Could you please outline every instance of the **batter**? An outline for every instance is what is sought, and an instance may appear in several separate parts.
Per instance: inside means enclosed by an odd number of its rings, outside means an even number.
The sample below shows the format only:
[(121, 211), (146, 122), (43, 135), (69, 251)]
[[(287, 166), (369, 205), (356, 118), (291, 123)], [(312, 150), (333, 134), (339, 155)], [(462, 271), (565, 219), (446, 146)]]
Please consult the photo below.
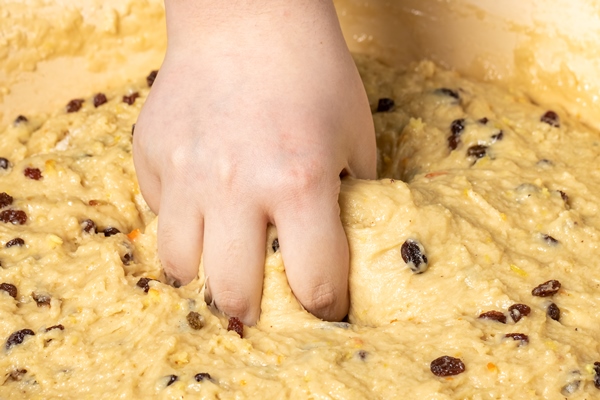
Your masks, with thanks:
[(318, 320), (302, 309), (288, 287), (274, 227), (269, 230), (261, 320), (256, 327), (231, 328), (229, 321), (204, 302), (203, 276), (179, 290), (165, 284), (156, 254), (156, 220), (139, 193), (131, 156), (132, 126), (147, 95), (154, 74), (123, 89), (65, 101), (65, 106), (49, 118), (22, 113), (0, 136), (0, 158), (0, 218), (0, 399), (165, 398), (249, 399), (264, 398), (324, 399), (403, 398), (435, 399), (492, 398), (521, 399), (590, 399), (600, 395), (599, 361), (600, 277), (597, 267), (600, 220), (598, 214), (600, 136), (559, 111), (538, 107), (520, 93), (466, 79), (426, 61), (401, 72), (357, 55), (356, 60), (368, 92), (377, 131), (380, 181), (343, 180), (340, 204), (351, 253), (351, 308), (347, 322), (331, 323)]

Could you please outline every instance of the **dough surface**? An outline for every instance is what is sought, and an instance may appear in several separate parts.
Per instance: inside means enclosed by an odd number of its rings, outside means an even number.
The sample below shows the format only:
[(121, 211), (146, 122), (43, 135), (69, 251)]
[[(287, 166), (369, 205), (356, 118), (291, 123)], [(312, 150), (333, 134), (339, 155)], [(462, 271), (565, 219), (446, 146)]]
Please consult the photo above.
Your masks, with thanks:
[[(149, 89), (143, 77), (123, 90), (105, 92), (108, 102), (97, 107), (89, 97), (75, 113), (61, 109), (48, 118), (24, 114), (28, 120), (13, 123), (1, 134), (0, 155), (11, 161), (8, 169), (0, 171), (0, 189), (15, 199), (0, 210), (22, 210), (28, 215), (25, 225), (0, 222), (0, 282), (16, 286), (17, 298), (0, 289), (0, 399), (165, 398), (422, 399), (504, 398), (509, 399), (590, 399), (600, 395), (594, 363), (599, 361), (600, 273), (597, 266), (599, 235), (599, 134), (562, 114), (556, 127), (539, 120), (548, 110), (535, 105), (517, 91), (474, 82), (425, 61), (400, 72), (357, 55), (357, 62), (373, 108), (379, 151), (379, 181), (344, 180), (339, 201), (351, 251), (351, 307), (348, 323), (320, 322), (302, 309), (287, 286), (281, 255), (271, 247), (277, 231), (269, 229), (261, 321), (255, 328), (244, 327), (244, 338), (227, 329), (227, 319), (205, 305), (202, 276), (179, 290), (165, 284), (156, 255), (156, 220), (140, 196), (131, 157), (132, 126)], [(427, 259), (427, 269), (421, 274), (412, 273), (400, 251), (408, 238), (421, 244)], [(437, 377), (430, 370), (432, 361), (444, 355), (462, 359), (466, 371), (454, 376)], [(532, 289), (549, 280), (560, 281), (561, 289), (550, 297), (533, 296)], [(507, 309), (515, 304), (526, 304), (532, 311), (516, 323)], [(6, 346), (12, 333), (25, 329), (34, 331), (20, 342)], [(388, 112), (376, 112), (379, 98), (393, 98), (395, 105)], [(505, 323), (477, 317), (491, 310), (506, 317)], [(558, 322), (546, 314), (551, 302), (561, 311)], [(39, 181), (25, 175), (26, 168), (40, 169)], [(123, 95), (140, 94), (131, 106), (123, 101)], [(190, 311), (200, 314), (200, 323), (188, 323)], [(528, 342), (505, 335), (516, 333), (527, 335)], [(15, 238), (23, 239), (23, 245), (5, 246)], [(106, 237), (107, 228), (116, 228), (121, 232)], [(95, 222), (98, 234), (89, 225), (88, 219)]]

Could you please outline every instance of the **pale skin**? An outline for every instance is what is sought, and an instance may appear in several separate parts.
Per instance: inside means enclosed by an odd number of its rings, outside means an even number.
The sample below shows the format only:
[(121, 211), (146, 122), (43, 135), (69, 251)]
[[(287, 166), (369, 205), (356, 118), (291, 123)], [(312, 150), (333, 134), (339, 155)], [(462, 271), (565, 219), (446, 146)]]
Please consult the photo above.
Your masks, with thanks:
[(267, 225), (276, 225), (287, 278), (294, 295), (307, 310), (323, 320), (339, 320), (346, 315), (349, 305), (348, 282), (349, 248), (339, 215), (340, 173), (371, 180), (376, 177), (376, 154), (374, 128), (365, 91), (341, 32), (332, 0), (241, 0), (237, 1), (165, 0), (167, 20), (168, 48), (164, 62), (136, 124), (134, 139), (134, 160), (142, 193), (151, 209), (158, 214), (158, 252), (166, 275), (171, 282), (185, 285), (197, 276), (201, 258), (211, 295), (219, 310), (249, 325), (255, 324), (260, 316)]

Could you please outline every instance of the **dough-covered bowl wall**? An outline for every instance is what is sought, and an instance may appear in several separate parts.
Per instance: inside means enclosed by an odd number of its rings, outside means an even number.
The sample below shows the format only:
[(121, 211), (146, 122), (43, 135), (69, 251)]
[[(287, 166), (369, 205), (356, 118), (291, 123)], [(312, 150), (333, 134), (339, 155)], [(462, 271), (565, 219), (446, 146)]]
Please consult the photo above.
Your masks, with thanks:
[(347, 322), (331, 323), (314, 318), (301, 307), (288, 286), (274, 228), (269, 227), (261, 318), (256, 327), (230, 328), (228, 319), (205, 303), (203, 274), (181, 289), (166, 284), (156, 253), (156, 218), (141, 198), (131, 157), (132, 127), (153, 81), (151, 71), (159, 69), (166, 45), (162, 2), (157, 0), (83, 1), (3, 0), (0, 10), (0, 299), (0, 399), (41, 398), (376, 399), (404, 398), (427, 399), (591, 399), (600, 396), (600, 248), (600, 177), (600, 134), (595, 130), (598, 110), (597, 39), (600, 33), (597, 2), (535, 1), (335, 1), (341, 23), (369, 96), (377, 135), (379, 180), (344, 179), (340, 195), (341, 217), (351, 250), (351, 306)]

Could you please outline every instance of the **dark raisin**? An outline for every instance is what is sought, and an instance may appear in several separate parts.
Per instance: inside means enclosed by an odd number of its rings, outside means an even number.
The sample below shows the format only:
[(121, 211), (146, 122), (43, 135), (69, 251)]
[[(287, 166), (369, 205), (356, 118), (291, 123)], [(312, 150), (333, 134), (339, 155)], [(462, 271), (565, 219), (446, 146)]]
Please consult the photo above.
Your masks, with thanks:
[(93, 101), (94, 107), (96, 107), (96, 108), (108, 102), (106, 95), (102, 93), (98, 93), (94, 96)]
[(188, 323), (191, 328), (195, 330), (199, 330), (203, 328), (204, 326), (204, 320), (201, 314), (198, 313), (193, 311), (190, 311), (186, 317)]
[(14, 238), (6, 243), (4, 247), (8, 248), (15, 246), (19, 246), (20, 247), (25, 245), (25, 243), (23, 239), (21, 238)]
[(27, 370), (25, 369), (18, 369), (10, 372), (8, 379), (12, 381), (21, 381), (23, 377), (27, 372)]
[(14, 124), (16, 125), (22, 123), (28, 122), (28, 120), (25, 116), (21, 115), (18, 115), (16, 119), (14, 120)]
[(64, 331), (64, 326), (61, 324), (57, 324), (59, 325), (56, 325), (49, 327), (45, 329), (45, 332), (49, 332), (49, 331), (57, 329), (62, 331), (63, 329)]
[(137, 92), (135, 92), (129, 95), (124, 95), (122, 99), (123, 102), (129, 105), (130, 105), (134, 104), (135, 100), (139, 97), (139, 93)]
[(81, 224), (82, 230), (87, 233), (97, 233), (97, 227), (94, 221), (90, 219), (85, 219)]
[(107, 227), (103, 232), (105, 237), (109, 237), (117, 234), (121, 232), (116, 228), (112, 227)]
[(145, 290), (144, 291), (144, 292), (148, 292), (150, 288), (149, 283), (151, 281), (157, 281), (154, 279), (144, 277), (141, 277), (136, 284), (139, 287)]
[(36, 168), (30, 168), (28, 167), (24, 169), (24, 176), (25, 176), (30, 179), (35, 180), (39, 180), (42, 178), (42, 174), (40, 169)]
[(377, 110), (375, 111), (380, 112), (387, 112), (391, 111), (394, 107), (395, 103), (393, 99), (387, 98), (380, 98), (378, 101)]
[(443, 377), (457, 375), (465, 371), (465, 367), (464, 363), (460, 359), (448, 356), (442, 356), (432, 361), (430, 365), (430, 369), (433, 374), (439, 377)]
[(203, 372), (195, 375), (194, 377), (197, 382), (201, 382), (205, 380), (212, 380), (212, 379), (209, 373), (205, 373)]
[(499, 311), (492, 310), (492, 311), (485, 312), (479, 315), (480, 320), (481, 319), (488, 319), (496, 321), (505, 324), (506, 322), (506, 318), (505, 314)]
[(22, 329), (11, 334), (7, 340), (6, 345), (5, 344), (6, 349), (9, 349), (14, 346), (17, 345), (21, 344), (24, 340), (26, 336), (31, 335), (35, 335), (35, 333), (30, 329)]
[(357, 356), (362, 360), (365, 361), (367, 357), (368, 353), (364, 350), (360, 350), (357, 352)]
[(43, 307), (45, 306), (50, 307), (51, 305), (51, 296), (47, 294), (38, 294), (32, 291), (31, 295), (38, 307)]
[(548, 124), (554, 127), (560, 127), (560, 123), (559, 116), (553, 111), (547, 111), (540, 119), (540, 121)]
[(131, 133), (133, 137), (135, 129), (136, 124), (134, 124), (136, 123), (132, 124)]
[(1, 192), (0, 195), (0, 208), (3, 208), (13, 203), (13, 197), (4, 192)]
[(451, 124), (450, 128), (453, 135), (459, 135), (463, 132), (465, 125), (465, 120), (463, 119), (455, 119)]
[(457, 91), (451, 89), (445, 88), (440, 88), (436, 90), (436, 94), (437, 93), (452, 97), (456, 99), (460, 99), (460, 97)]
[(158, 72), (158, 70), (154, 70), (150, 72), (150, 74), (146, 77), (146, 81), (149, 87), (152, 87), (157, 76)]
[(66, 109), (68, 113), (71, 113), (79, 111), (82, 106), (83, 102), (84, 104), (84, 99), (73, 99), (67, 104)]
[(168, 378), (167, 384), (166, 385), (167, 387), (171, 385), (178, 380), (178, 376), (176, 375), (170, 375)]
[(467, 156), (472, 157), (474, 157), (478, 159), (484, 157), (487, 153), (487, 146), (483, 145), (475, 145), (470, 147), (469, 147), (467, 151)]
[(547, 309), (547, 315), (552, 319), (556, 321), (559, 321), (560, 317), (560, 310), (558, 306), (554, 303), (550, 303), (550, 304)]
[(528, 344), (529, 343), (529, 339), (528, 335), (521, 333), (509, 333), (504, 336), (507, 338), (511, 338), (516, 341), (520, 341), (519, 346), (523, 346)]
[(594, 376), (594, 384), (597, 389), (600, 389), (600, 362), (594, 362), (594, 367), (593, 367), (595, 375)]
[(428, 261), (426, 256), (424, 253), (424, 248), (417, 240), (407, 239), (403, 244), (401, 248), (401, 255), (403, 260), (414, 273), (418, 274), (422, 273), (426, 271), (428, 267)]
[(10, 165), (9, 160), (3, 157), (0, 157), (0, 169), (8, 169)]
[(503, 139), (503, 131), (499, 131), (499, 132), (491, 136), (491, 138), (495, 143), (495, 141), (499, 141)]
[(519, 321), (522, 317), (527, 316), (529, 315), (531, 311), (530, 307), (524, 304), (514, 304), (508, 308), (509, 313), (511, 317), (515, 323)]
[(487, 117), (484, 117), (480, 119), (479, 118), (478, 122), (484, 125), (486, 125), (488, 122), (489, 121)]
[(279, 242), (278, 238), (275, 238), (272, 243), (272, 248), (274, 252), (276, 252), (278, 251), (280, 246), (279, 247)]
[(0, 285), (0, 290), (3, 291), (7, 292), (9, 295), (16, 299), (17, 295), (17, 289), (15, 285), (8, 283), (3, 283), (1, 284)]
[(549, 280), (549, 281), (542, 283), (532, 290), (532, 295), (540, 297), (547, 297), (552, 296), (560, 290), (561, 286), (560, 282), (556, 280)]
[(11, 223), (15, 225), (24, 225), (27, 221), (27, 216), (25, 212), (20, 210), (15, 210), (11, 209), (9, 210), (5, 210), (0, 213), (0, 220), (5, 223)]
[(552, 246), (554, 246), (558, 245), (559, 241), (551, 236), (546, 234), (542, 234), (542, 237), (544, 241), (548, 244)]
[(128, 265), (132, 262), (134, 257), (132, 253), (131, 252), (127, 252), (121, 257), (121, 261), (122, 261), (124, 265)]
[(461, 137), (452, 135), (448, 137), (448, 146), (451, 150), (455, 150), (460, 142), (460, 138)]
[(239, 338), (243, 338), (243, 324), (238, 318), (234, 317), (230, 317), (227, 330), (230, 331), (234, 331), (241, 337)]

